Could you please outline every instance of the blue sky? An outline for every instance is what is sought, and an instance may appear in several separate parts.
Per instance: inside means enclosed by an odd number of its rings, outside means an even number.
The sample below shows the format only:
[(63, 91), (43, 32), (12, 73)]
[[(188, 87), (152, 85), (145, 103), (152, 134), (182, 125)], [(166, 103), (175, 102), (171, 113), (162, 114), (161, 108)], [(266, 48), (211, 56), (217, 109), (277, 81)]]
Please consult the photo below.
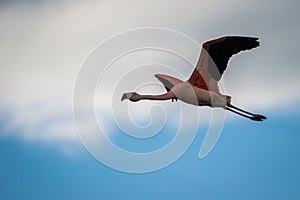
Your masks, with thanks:
[[(7, 199), (167, 199), (299, 199), (300, 173), (299, 117), (300, 111), (297, 106), (300, 99), (299, 84), (298, 49), (300, 42), (297, 38), (300, 34), (299, 13), (299, 1), (244, 1), (230, 0), (225, 4), (221, 1), (165, 1), (41, 1), (37, 3), (33, 1), (4, 1), (0, 3), (0, 97), (0, 199)], [(72, 100), (74, 84), (82, 63), (96, 46), (107, 38), (124, 31), (143, 27), (161, 27), (183, 32), (199, 42), (225, 35), (246, 35), (259, 36), (262, 47), (233, 57), (223, 77), (226, 93), (231, 95), (235, 104), (252, 111), (264, 113), (269, 119), (260, 124), (231, 114), (227, 115), (222, 133), (216, 145), (209, 155), (203, 159), (198, 159), (199, 149), (204, 139), (205, 131), (200, 127), (192, 144), (182, 157), (168, 167), (151, 173), (133, 174), (116, 171), (100, 163), (85, 149), (76, 132), (73, 121)], [(138, 143), (115, 138), (115, 142), (132, 149), (139, 149)], [(144, 58), (142, 54), (131, 54), (124, 60), (120, 60), (120, 64), (135, 63), (135, 57)], [(192, 62), (196, 62), (198, 52), (189, 50), (182, 46), (181, 50), (190, 55)], [(138, 71), (141, 81), (153, 76), (154, 71)], [(190, 75), (191, 69), (187, 67), (175, 66), (185, 78)], [(172, 131), (169, 135), (156, 137), (159, 145), (174, 135)], [(134, 104), (129, 107), (133, 112), (146, 104)], [(164, 57), (170, 66), (175, 65), (178, 60)], [(161, 104), (171, 110), (176, 104)], [(207, 110), (202, 108), (197, 111), (206, 114)], [(158, 144), (150, 144), (150, 149), (156, 148)], [(153, 59), (163, 55), (151, 54)], [(144, 88), (151, 93), (155, 88)], [(161, 66), (161, 73), (168, 71)], [(107, 123), (107, 128), (112, 127)]]
[(191, 147), (180, 159), (167, 168), (149, 174), (131, 174), (115, 171), (101, 164), (90, 155), (81, 147), (77, 150), (77, 156), (73, 158), (68, 158), (51, 148), (38, 144), (26, 144), (14, 139), (1, 139), (1, 194), (4, 199), (64, 199), (68, 198), (77, 199), (87, 198), (92, 199), (151, 199), (155, 198), (162, 199), (196, 199), (200, 198), (209, 199), (298, 199), (299, 195), (300, 161), (298, 154), (299, 150), (299, 125), (295, 122), (300, 114), (293, 115), (289, 118), (287, 112), (282, 117), (268, 114), (270, 119), (264, 124), (255, 123), (242, 119), (234, 123), (230, 122), (226, 123), (221, 138), (210, 155), (201, 161), (196, 157), (204, 135), (199, 133)]

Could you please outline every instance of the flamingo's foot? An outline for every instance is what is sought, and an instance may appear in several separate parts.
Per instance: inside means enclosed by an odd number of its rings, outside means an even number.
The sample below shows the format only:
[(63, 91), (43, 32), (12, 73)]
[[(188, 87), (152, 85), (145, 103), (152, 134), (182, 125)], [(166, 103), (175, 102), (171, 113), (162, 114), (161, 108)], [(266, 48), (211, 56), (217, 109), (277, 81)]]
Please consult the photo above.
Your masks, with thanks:
[(262, 121), (266, 119), (268, 119), (264, 116), (259, 114), (257, 114), (253, 115), (250, 119), (256, 121)]

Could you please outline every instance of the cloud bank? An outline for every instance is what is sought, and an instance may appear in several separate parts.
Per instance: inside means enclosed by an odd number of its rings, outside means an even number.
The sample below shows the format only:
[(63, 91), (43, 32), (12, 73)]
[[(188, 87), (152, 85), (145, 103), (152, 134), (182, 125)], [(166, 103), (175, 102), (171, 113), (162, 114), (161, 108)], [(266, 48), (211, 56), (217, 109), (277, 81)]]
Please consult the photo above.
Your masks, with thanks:
[[(178, 30), (189, 35), (200, 43), (206, 40), (228, 34), (259, 36), (261, 43), (261, 47), (250, 52), (242, 53), (232, 58), (226, 71), (224, 77), (226, 92), (233, 96), (233, 101), (246, 108), (262, 109), (268, 111), (279, 105), (286, 105), (299, 101), (300, 97), (298, 76), (300, 72), (297, 51), (300, 41), (291, 39), (299, 37), (300, 32), (299, 15), (297, 10), (298, 2), (288, 1), (282, 3), (270, 1), (254, 1), (243, 3), (233, 0), (227, 1), (225, 5), (220, 1), (213, 0), (208, 2), (190, 1), (128, 1), (124, 2), (114, 1), (42, 1), (37, 4), (33, 2), (23, 3), (16, 1), (3, 3), (0, 9), (0, 45), (0, 93), (1, 97), (0, 102), (2, 134), (15, 134), (27, 140), (50, 141), (77, 141), (77, 136), (74, 128), (72, 116), (72, 97), (74, 84), (81, 65), (92, 49), (106, 38), (125, 30), (133, 28), (154, 26)], [(191, 74), (190, 69), (185, 68), (186, 78)]]

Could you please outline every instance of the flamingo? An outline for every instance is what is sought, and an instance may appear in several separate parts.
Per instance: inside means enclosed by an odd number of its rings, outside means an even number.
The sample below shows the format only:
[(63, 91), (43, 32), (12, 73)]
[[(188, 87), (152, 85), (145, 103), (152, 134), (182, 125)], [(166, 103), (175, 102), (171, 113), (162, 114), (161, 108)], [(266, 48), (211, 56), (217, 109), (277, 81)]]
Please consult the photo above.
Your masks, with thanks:
[(155, 76), (164, 86), (167, 92), (159, 95), (143, 95), (133, 92), (124, 93), (121, 98), (121, 102), (126, 99), (135, 102), (142, 100), (173, 100), (180, 100), (186, 103), (198, 106), (220, 107), (246, 118), (256, 121), (262, 121), (268, 118), (260, 114), (256, 114), (246, 111), (231, 104), (231, 97), (227, 95), (222, 95), (219, 89), (218, 83), (227, 67), (228, 62), (231, 56), (240, 52), (241, 51), (249, 50), (259, 46), (259, 39), (255, 37), (235, 36), (225, 36), (205, 42), (202, 46), (200, 56), (193, 72), (188, 80), (184, 81), (168, 75), (160, 74), (156, 74)]

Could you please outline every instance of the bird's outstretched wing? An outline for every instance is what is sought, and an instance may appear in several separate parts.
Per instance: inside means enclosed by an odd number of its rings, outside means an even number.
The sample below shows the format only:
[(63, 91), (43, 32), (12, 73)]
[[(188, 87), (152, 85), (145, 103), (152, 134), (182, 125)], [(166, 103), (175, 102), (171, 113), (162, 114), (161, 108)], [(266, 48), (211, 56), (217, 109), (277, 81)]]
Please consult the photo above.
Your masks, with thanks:
[(191, 76), (188, 81), (193, 85), (204, 89), (209, 87), (209, 83), (213, 78), (214, 85), (221, 79), (222, 75), (226, 68), (229, 60), (231, 56), (245, 50), (249, 50), (259, 46), (258, 38), (253, 37), (233, 36), (227, 36), (205, 42), (202, 47), (201, 53), (197, 64)]
[(162, 74), (155, 74), (155, 76), (158, 80), (162, 82), (165, 88), (168, 92), (176, 85), (183, 82), (183, 81), (174, 77)]

